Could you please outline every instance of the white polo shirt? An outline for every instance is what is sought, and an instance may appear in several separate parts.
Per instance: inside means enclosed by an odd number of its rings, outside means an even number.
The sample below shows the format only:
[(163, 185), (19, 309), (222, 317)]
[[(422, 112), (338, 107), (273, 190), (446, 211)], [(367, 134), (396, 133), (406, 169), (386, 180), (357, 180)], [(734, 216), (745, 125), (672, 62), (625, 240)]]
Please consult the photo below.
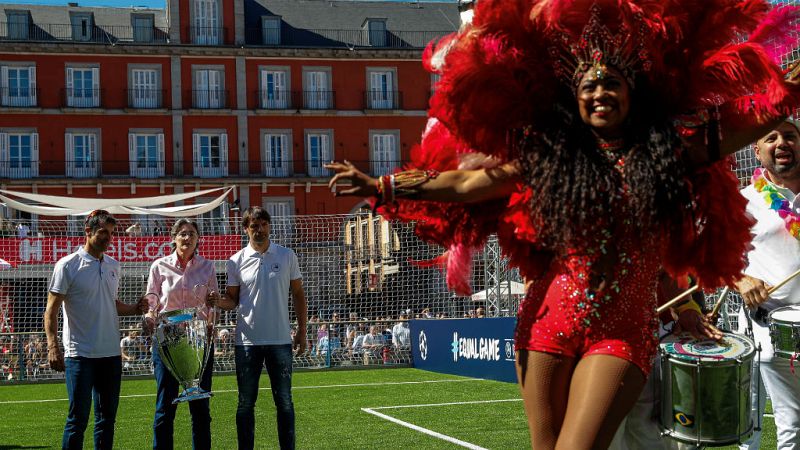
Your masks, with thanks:
[(120, 355), (120, 340), (119, 321), (116, 306), (116, 302), (120, 280), (120, 264), (108, 255), (104, 255), (101, 261), (81, 248), (76, 252), (62, 258), (56, 263), (48, 291), (66, 296), (62, 304), (63, 324), (62, 338), (65, 357), (77, 357), (100, 358)]
[(239, 301), (236, 331), (236, 345), (278, 345), (291, 343), (289, 315), (290, 281), (300, 279), (301, 275), (296, 254), (292, 250), (270, 242), (268, 250), (262, 254), (255, 250), (249, 245), (232, 256), (227, 262), (227, 286), (239, 286)]
[[(752, 231), (755, 235), (752, 242), (754, 248), (748, 253), (747, 257), (749, 262), (745, 274), (764, 281), (769, 285), (775, 285), (800, 268), (800, 242), (786, 230), (784, 223), (776, 211), (769, 208), (761, 193), (757, 192), (752, 184), (741, 190), (742, 195), (748, 200), (747, 212), (753, 216), (757, 222)], [(800, 303), (800, 277), (796, 277), (773, 293), (763, 307), (768, 310), (783, 306)], [(773, 184), (778, 190), (791, 204), (795, 212), (800, 211), (800, 198), (788, 189)]]

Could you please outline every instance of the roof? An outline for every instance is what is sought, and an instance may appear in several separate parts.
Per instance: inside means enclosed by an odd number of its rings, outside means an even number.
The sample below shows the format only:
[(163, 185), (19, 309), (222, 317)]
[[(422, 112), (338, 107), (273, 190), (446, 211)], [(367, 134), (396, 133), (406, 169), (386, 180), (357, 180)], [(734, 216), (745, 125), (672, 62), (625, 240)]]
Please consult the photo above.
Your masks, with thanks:
[(64, 5), (33, 5), (0, 3), (0, 21), (6, 22), (6, 11), (30, 11), (32, 24), (70, 24), (70, 13), (79, 12), (93, 13), (95, 25), (100, 27), (111, 26), (131, 26), (131, 14), (153, 14), (156, 28), (167, 28), (166, 10), (162, 9), (141, 8), (131, 7), (126, 8), (106, 7), (75, 7)]

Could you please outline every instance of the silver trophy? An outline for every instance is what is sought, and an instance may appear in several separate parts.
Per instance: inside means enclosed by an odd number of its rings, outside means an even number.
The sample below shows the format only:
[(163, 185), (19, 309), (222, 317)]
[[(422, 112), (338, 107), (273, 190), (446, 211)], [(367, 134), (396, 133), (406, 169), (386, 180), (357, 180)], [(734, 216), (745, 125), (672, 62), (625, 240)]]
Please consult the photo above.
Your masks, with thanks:
[[(184, 389), (172, 403), (208, 398), (213, 394), (204, 390), (199, 386), (201, 377), (211, 354), (213, 338), (211, 315), (204, 305), (199, 307), (193, 307), (173, 310), (159, 314), (155, 331), (153, 336), (155, 349), (170, 372)], [(208, 293), (208, 288), (204, 285), (194, 287), (193, 293), (196, 297), (205, 299), (205, 295), (199, 296), (200, 292)]]

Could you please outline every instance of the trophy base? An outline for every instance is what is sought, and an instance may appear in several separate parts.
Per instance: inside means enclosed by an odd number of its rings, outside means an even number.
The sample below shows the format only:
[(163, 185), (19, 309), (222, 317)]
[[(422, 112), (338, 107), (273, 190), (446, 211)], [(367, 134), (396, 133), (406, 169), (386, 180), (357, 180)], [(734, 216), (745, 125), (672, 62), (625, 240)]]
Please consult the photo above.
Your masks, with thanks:
[(173, 400), (172, 404), (175, 404), (190, 401), (209, 398), (213, 395), (211, 392), (204, 391), (201, 387), (190, 387), (182, 392), (178, 397)]

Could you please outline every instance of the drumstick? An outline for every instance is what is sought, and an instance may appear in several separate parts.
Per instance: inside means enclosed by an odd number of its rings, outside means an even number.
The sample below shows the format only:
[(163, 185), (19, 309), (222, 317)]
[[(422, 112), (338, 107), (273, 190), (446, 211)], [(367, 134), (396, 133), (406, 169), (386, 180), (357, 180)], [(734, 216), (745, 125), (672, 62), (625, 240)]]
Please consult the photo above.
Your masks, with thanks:
[(726, 299), (730, 290), (730, 287), (726, 286), (722, 291), (718, 300), (713, 308), (711, 312), (712, 317), (717, 315), (719, 311), (719, 310)]
[(797, 271), (793, 273), (777, 284), (771, 287), (767, 290), (767, 294), (770, 295), (778, 289), (797, 276), (800, 275), (800, 270), (797, 270)]
[(661, 314), (669, 308), (674, 305), (687, 296), (690, 295), (699, 289), (699, 285), (695, 285), (685, 291), (667, 302), (656, 309), (657, 314)]

